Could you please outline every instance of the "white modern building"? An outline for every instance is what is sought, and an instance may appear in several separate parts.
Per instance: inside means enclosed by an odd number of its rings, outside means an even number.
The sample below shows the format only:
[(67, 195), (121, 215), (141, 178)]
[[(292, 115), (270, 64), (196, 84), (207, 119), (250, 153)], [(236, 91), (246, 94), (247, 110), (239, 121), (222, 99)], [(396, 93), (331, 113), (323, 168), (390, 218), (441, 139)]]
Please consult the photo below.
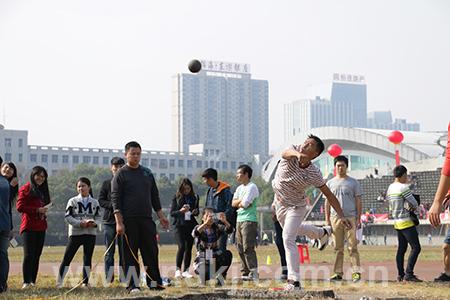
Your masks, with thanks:
[(202, 70), (196, 74), (181, 73), (174, 76), (172, 115), (173, 125), (173, 145), (177, 152), (188, 152), (190, 145), (203, 144), (212, 145), (216, 148), (220, 149), (222, 157), (237, 157), (244, 160), (250, 160), (256, 155), (263, 159), (267, 158), (269, 152), (268, 111), (268, 81), (251, 79), (250, 65), (246, 64), (207, 61), (202, 61)]
[[(124, 153), (123, 149), (113, 149), (82, 147), (70, 147), (35, 145), (28, 145), (28, 132), (23, 130), (14, 130), (6, 129), (0, 124), (0, 155), (4, 161), (13, 161), (17, 166), (21, 174), (26, 174), (33, 166), (38, 165), (45, 167), (48, 171), (49, 175), (56, 175), (59, 170), (72, 170), (81, 164), (85, 164), (108, 168), (112, 157), (117, 156), (122, 157)], [(180, 177), (186, 177), (193, 178), (198, 175), (205, 169), (209, 167), (215, 168), (220, 172), (234, 172), (239, 165), (244, 163), (254, 166), (255, 174), (259, 174), (262, 164), (258, 159), (246, 160), (234, 159), (230, 157), (221, 156), (219, 150), (208, 146), (198, 145), (191, 148), (192, 152), (178, 152), (143, 150), (141, 162), (142, 165), (150, 168), (157, 178), (166, 177), (171, 181), (173, 181)]]
[(395, 149), (399, 150), (402, 165), (414, 163), (414, 169), (410, 171), (423, 170), (435, 170), (442, 165), (443, 157), (447, 140), (447, 131), (435, 132), (422, 132), (402, 131), (404, 139), (400, 145), (396, 146), (389, 142), (388, 137), (392, 131), (375, 129), (343, 127), (334, 127), (323, 127), (313, 128), (305, 132), (299, 132), (281, 146), (274, 156), (269, 159), (263, 166), (262, 175), (264, 179), (268, 181), (272, 179), (276, 170), (277, 164), (281, 156), (281, 152), (290, 145), (295, 144), (302, 144), (309, 133), (313, 134), (321, 138), (326, 146), (325, 150), (314, 162), (321, 170), (325, 178), (333, 172), (333, 159), (326, 151), (329, 145), (336, 143), (343, 149), (342, 155), (349, 157), (349, 169), (353, 177), (358, 177), (372, 175), (376, 175), (375, 168), (382, 175), (390, 174), (395, 164)]

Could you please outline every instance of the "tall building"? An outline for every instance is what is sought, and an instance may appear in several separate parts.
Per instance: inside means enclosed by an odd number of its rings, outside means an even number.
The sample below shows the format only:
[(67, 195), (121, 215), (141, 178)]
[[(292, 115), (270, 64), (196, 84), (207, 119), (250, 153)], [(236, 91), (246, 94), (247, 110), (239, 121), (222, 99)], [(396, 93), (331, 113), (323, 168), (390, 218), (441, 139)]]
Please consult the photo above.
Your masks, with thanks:
[(367, 119), (367, 128), (380, 129), (394, 130), (415, 131), (420, 131), (420, 123), (409, 123), (404, 119), (400, 119), (396, 118), (394, 122), (392, 119), (392, 115), (390, 111), (375, 111), (369, 113)]
[(396, 119), (393, 123), (391, 111), (378, 111), (367, 114), (367, 89), (364, 76), (356, 75), (341, 74), (335, 73), (331, 84), (316, 85), (309, 87), (307, 99), (299, 100), (284, 105), (284, 136), (285, 142), (293, 138), (295, 134), (307, 132), (314, 128), (330, 126), (341, 127), (367, 128), (393, 130), (416, 131), (420, 131), (420, 125), (417, 123), (409, 123), (404, 119)]
[(367, 104), (366, 87), (363, 76), (338, 74), (334, 74), (332, 84), (311, 86), (308, 92), (310, 98), (296, 101), (284, 105), (284, 136), (285, 142), (300, 132), (306, 132), (313, 128), (328, 126), (351, 127), (366, 127)]
[(173, 128), (173, 143), (177, 152), (188, 152), (190, 145), (196, 145), (201, 144), (210, 145), (224, 157), (234, 157), (245, 159), (257, 155), (262, 159), (268, 157), (268, 81), (251, 79), (250, 65), (244, 64), (206, 61), (202, 61), (202, 70), (196, 74), (181, 73), (174, 76), (174, 86), (172, 112)]

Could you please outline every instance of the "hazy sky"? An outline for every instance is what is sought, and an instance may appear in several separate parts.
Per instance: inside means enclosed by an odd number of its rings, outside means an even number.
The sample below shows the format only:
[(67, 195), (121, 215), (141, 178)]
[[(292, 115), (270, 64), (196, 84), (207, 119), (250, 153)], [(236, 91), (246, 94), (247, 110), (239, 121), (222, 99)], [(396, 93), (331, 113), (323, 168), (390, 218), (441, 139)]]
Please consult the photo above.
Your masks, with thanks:
[(146, 150), (169, 150), (172, 146), (171, 110), (172, 90), (172, 76), (178, 72), (187, 72), (187, 63), (193, 58), (250, 63), (253, 78), (269, 80), (270, 136), (270, 149), (278, 148), (283, 136), (283, 104), (304, 97), (308, 85), (331, 81), (333, 72), (365, 75), (368, 94), (368, 110), (391, 110), (394, 116), (421, 123), (423, 130), (446, 130), (450, 115), (450, 0), (361, 1), (274, 1), (186, 1), (134, 1), (89, 0), (85, 1), (8, 1), (0, 0), (0, 109), (6, 111), (6, 128), (28, 130), (30, 144), (121, 148), (128, 140), (137, 139)]

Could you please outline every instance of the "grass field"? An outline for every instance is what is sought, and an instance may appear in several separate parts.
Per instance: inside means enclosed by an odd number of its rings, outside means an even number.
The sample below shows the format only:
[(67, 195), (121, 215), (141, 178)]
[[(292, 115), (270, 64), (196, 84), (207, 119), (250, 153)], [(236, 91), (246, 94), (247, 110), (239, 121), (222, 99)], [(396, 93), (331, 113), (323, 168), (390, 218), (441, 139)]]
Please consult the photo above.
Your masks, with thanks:
[[(395, 297), (407, 299), (450, 299), (450, 285), (444, 285), (431, 283), (405, 284), (391, 282), (387, 283), (364, 282), (357, 284), (348, 283), (334, 284), (326, 281), (312, 282), (305, 281), (303, 285), (309, 291), (333, 290), (341, 299), (359, 299), (364, 295), (382, 298), (391, 298)], [(55, 297), (61, 299), (90, 299), (127, 298), (131, 296), (117, 283), (107, 288), (101, 287), (95, 287), (87, 289), (78, 288), (66, 295), (70, 288), (59, 290), (55, 289), (55, 279), (53, 275), (40, 273), (38, 279), (38, 287), (28, 290), (21, 290), (22, 280), (22, 275), (10, 276), (9, 283), (10, 290), (5, 294), (1, 295), (0, 299), (34, 299)], [(165, 298), (180, 298), (184, 295), (193, 294), (192, 299), (202, 299), (200, 295), (216, 291), (215, 287), (198, 287), (195, 283), (191, 284), (179, 280), (163, 292), (152, 292), (145, 289), (138, 297), (161, 296)], [(360, 246), (361, 261), (378, 263), (383, 262), (394, 262), (395, 256), (395, 247), (391, 246), (386, 247), (380, 246)], [(229, 289), (267, 291), (274, 287), (282, 286), (282, 282), (266, 280), (256, 284), (248, 283), (236, 285), (229, 282), (225, 288)], [(64, 247), (45, 247), (40, 262), (52, 262), (59, 263), (63, 257)], [(261, 264), (265, 264), (268, 254), (272, 259), (273, 264), (279, 264), (278, 254), (275, 245), (270, 245), (257, 248), (258, 258)], [(442, 260), (442, 253), (440, 247), (423, 246), (420, 261), (436, 262)], [(176, 249), (175, 245), (165, 245), (160, 248), (160, 264), (174, 264)], [(311, 263), (331, 263), (334, 259), (334, 253), (330, 250), (320, 252), (315, 249), (311, 249)], [(9, 251), (11, 264), (21, 263), (23, 254), (20, 247)], [(97, 246), (94, 255), (93, 264), (103, 261), (104, 246)], [(73, 261), (82, 262), (81, 250)], [(229, 247), (233, 252), (235, 262), (239, 261), (234, 247)], [(71, 284), (78, 280), (72, 279)]]

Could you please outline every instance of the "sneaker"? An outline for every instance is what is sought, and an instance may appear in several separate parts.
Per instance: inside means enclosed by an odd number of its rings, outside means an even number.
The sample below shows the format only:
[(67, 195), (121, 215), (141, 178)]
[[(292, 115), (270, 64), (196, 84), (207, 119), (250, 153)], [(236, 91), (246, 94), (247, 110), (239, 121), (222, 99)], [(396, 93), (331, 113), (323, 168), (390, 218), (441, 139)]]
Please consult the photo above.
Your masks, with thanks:
[(285, 285), (283, 290), (286, 291), (300, 291), (301, 289), (300, 282), (298, 281), (294, 281), (296, 282), (289, 282)]
[(330, 281), (342, 281), (343, 279), (342, 275), (338, 274), (334, 274), (334, 275), (330, 277)]
[(89, 288), (89, 284), (85, 283), (84, 283), (80, 286), (83, 288)]
[(361, 279), (361, 274), (359, 273), (353, 273), (352, 276), (352, 282), (355, 283), (359, 282)]
[(318, 247), (319, 251), (321, 251), (325, 249), (328, 244), (329, 239), (332, 233), (332, 227), (330, 226), (325, 226), (321, 228), (324, 230), (324, 235), (319, 239), (318, 240)]
[(287, 274), (281, 274), (280, 279), (281, 280), (287, 280), (288, 278)]
[(441, 273), (440, 276), (434, 279), (434, 282), (449, 282), (450, 280), (450, 276), (445, 273)]
[(131, 294), (137, 294), (141, 292), (140, 288), (133, 288), (128, 292)]
[(401, 275), (397, 276), (397, 282), (403, 282), (404, 280), (404, 276), (399, 276)]
[(56, 287), (58, 289), (62, 289), (63, 287), (63, 283), (57, 282)]
[(180, 275), (184, 278), (188, 278), (188, 279), (193, 277), (193, 275), (192, 275), (187, 271), (185, 271)]
[(29, 283), (24, 283), (23, 282), (22, 289), (27, 289), (32, 287), (33, 286)]
[(182, 278), (182, 274), (180, 270), (176, 270), (175, 273), (175, 279), (181, 279)]
[(422, 282), (424, 281), (418, 278), (414, 275), (408, 275), (406, 276), (405, 276), (404, 280), (408, 282)]

